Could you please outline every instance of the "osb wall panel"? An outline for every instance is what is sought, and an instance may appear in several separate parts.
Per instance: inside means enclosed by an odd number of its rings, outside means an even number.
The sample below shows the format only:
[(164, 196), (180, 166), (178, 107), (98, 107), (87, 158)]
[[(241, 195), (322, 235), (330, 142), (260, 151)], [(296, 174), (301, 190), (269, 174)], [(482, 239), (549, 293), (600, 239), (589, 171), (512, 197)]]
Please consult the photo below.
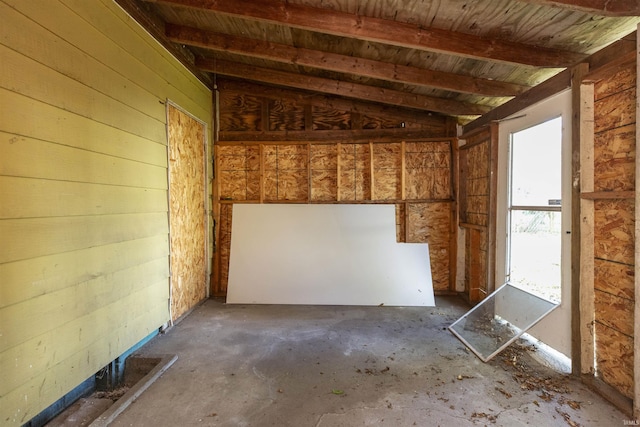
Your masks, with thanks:
[(594, 223), (594, 254), (596, 258), (630, 265), (634, 265), (634, 217), (635, 213), (633, 200), (601, 200), (595, 202)]
[(452, 159), (450, 142), (435, 142), (430, 144), (406, 143), (405, 153), (406, 183), (406, 197), (408, 200), (419, 199), (447, 199), (452, 196), (451, 173), (451, 165)]
[(635, 189), (635, 125), (627, 125), (622, 127), (606, 130), (595, 135), (594, 140), (594, 164), (595, 174), (594, 191), (629, 191)]
[(219, 162), (218, 162), (220, 182), (220, 198), (223, 200), (259, 200), (260, 182), (260, 148), (257, 146), (217, 146)]
[(171, 301), (172, 319), (173, 321), (192, 308), (206, 296), (206, 284), (207, 266), (205, 250), (207, 246), (205, 224), (205, 175), (204, 156), (205, 126), (173, 106), (168, 105), (169, 158), (170, 188), (169, 187), (170, 218)]
[(337, 201), (337, 160), (338, 158), (336, 146), (331, 144), (318, 144), (310, 146), (311, 189), (310, 201)]
[[(328, 202), (337, 201), (392, 201), (403, 200), (403, 164), (404, 170), (405, 200), (450, 200), (453, 196), (451, 142), (407, 142), (403, 161), (403, 143), (360, 143), (340, 144), (308, 143), (262, 144), (262, 155), (258, 144), (217, 145), (217, 163), (220, 201), (260, 201), (261, 178), (264, 188), (264, 201)], [(471, 180), (472, 191), (481, 192), (487, 189), (477, 185), (480, 180)]]
[(594, 109), (595, 123), (594, 134), (594, 166), (595, 170), (594, 191), (629, 190), (634, 190), (635, 174), (635, 106), (636, 98), (635, 67), (623, 67), (612, 76), (597, 83), (594, 88), (594, 96), (595, 100)]
[(491, 127), (465, 138), (465, 144), (459, 148), (459, 221), (465, 228), (465, 276), (464, 281), (466, 294), (471, 302), (478, 302), (488, 294), (489, 254), (488, 250), (489, 244), (490, 196), (491, 146)]
[(397, 200), (401, 199), (402, 160), (401, 155), (401, 144), (395, 143), (390, 143), (386, 144), (374, 144), (372, 156), (374, 174), (373, 181), (374, 188), (373, 190), (374, 198), (378, 200)]
[(452, 213), (450, 202), (435, 203), (407, 203), (406, 243), (428, 243), (431, 263), (433, 286), (435, 291), (447, 291), (450, 287), (450, 256), (452, 235), (451, 230)]
[[(634, 288), (635, 208), (633, 199), (605, 199), (594, 201), (594, 273), (595, 345), (598, 376), (625, 396), (633, 398), (633, 339), (635, 333), (633, 323), (635, 299)], [(594, 85), (594, 191), (635, 191), (636, 87), (636, 66), (629, 66), (617, 70), (610, 76)]]
[(594, 264), (594, 281), (597, 285), (598, 289), (609, 294), (630, 300), (634, 300), (634, 266), (625, 264), (612, 262), (600, 259), (595, 259)]
[(309, 193), (308, 178), (309, 180), (309, 158), (308, 147), (305, 143), (304, 145), (265, 145), (263, 149), (264, 155), (264, 196), (266, 201), (307, 201)]
[(627, 397), (633, 398), (633, 377), (634, 373), (633, 360), (633, 338), (604, 325), (596, 321), (595, 327), (596, 341), (596, 354), (597, 376)]
[[(226, 286), (230, 237), (230, 202), (260, 202), (259, 192), (262, 184), (264, 188), (264, 202), (334, 203), (389, 202), (396, 204), (397, 241), (402, 242), (429, 242), (436, 290), (448, 290), (451, 282), (450, 253), (452, 242), (452, 226), (451, 143), (446, 140), (402, 143), (321, 143), (239, 144), (217, 145), (220, 193), (223, 208), (220, 213), (219, 276), (220, 283), (218, 292), (224, 293)], [(407, 212), (405, 203), (395, 203), (402, 199), (402, 164), (408, 170), (418, 171), (413, 175), (407, 173), (405, 178), (409, 185), (405, 199), (410, 205)], [(427, 186), (410, 180), (422, 177)], [(402, 160), (403, 144), (405, 156)]]
[(340, 146), (339, 159), (339, 186), (338, 190), (339, 194), (339, 200), (344, 201), (362, 201), (371, 199), (371, 161), (370, 148), (369, 144), (343, 144)]
[(464, 146), (460, 148), (461, 179), (460, 184), (461, 189), (460, 212), (460, 220), (465, 223), (482, 226), (488, 226), (489, 220), (489, 192), (490, 170), (490, 135), (488, 131), (481, 133), (472, 139), (467, 140), (468, 149)]

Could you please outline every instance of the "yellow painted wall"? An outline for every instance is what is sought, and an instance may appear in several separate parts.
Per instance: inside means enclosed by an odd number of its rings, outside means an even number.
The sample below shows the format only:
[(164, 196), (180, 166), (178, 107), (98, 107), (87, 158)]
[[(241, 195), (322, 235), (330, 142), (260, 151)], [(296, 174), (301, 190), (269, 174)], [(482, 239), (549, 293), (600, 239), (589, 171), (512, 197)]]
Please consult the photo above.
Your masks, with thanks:
[(0, 0), (0, 425), (22, 425), (168, 320), (168, 251), (166, 121), (165, 99), (170, 99), (210, 125), (212, 114), (211, 92), (177, 62), (111, 0)]

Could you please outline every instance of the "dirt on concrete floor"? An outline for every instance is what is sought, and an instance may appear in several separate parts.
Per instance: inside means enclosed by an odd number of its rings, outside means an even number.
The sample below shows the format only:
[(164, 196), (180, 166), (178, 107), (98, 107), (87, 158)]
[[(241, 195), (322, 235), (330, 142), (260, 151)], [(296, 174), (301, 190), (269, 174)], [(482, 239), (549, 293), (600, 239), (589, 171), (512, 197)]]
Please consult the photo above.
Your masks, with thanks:
[(468, 308), (457, 298), (437, 298), (436, 307), (350, 307), (323, 306), (227, 305), (217, 300), (208, 300), (166, 333), (154, 339), (141, 350), (142, 354), (178, 354), (178, 361), (113, 422), (111, 426), (350, 426), (366, 425), (387, 426), (620, 426), (627, 417), (573, 377), (560, 374), (540, 364), (531, 355), (530, 344), (515, 343), (489, 363), (483, 363), (446, 329)]

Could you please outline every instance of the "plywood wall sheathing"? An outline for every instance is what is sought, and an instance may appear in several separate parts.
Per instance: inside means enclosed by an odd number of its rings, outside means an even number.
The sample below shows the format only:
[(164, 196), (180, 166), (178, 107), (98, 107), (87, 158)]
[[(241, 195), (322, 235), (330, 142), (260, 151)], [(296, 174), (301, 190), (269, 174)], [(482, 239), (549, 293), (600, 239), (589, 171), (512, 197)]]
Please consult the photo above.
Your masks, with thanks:
[(593, 192), (593, 202), (582, 202), (592, 209), (593, 261), (584, 265), (592, 269), (593, 285), (591, 297), (594, 309), (596, 375), (624, 396), (630, 398), (634, 397), (633, 343), (636, 332), (633, 324), (636, 294), (630, 282), (634, 280), (636, 248), (635, 235), (635, 201), (634, 196), (636, 177), (636, 67), (634, 63), (618, 69), (593, 85)]
[(262, 101), (259, 97), (228, 92), (224, 91), (220, 91), (220, 95), (219, 102), (220, 102), (219, 115), (220, 129), (230, 131), (260, 131), (262, 128)]
[(170, 181), (169, 195), (170, 205), (171, 289), (171, 306), (172, 320), (176, 320), (206, 297), (207, 272), (206, 247), (207, 247), (205, 181), (206, 172), (204, 163), (206, 127), (200, 122), (171, 105), (168, 106), (169, 162)]
[(466, 198), (464, 202), (464, 209), (461, 211), (462, 221), (471, 224), (484, 226), (488, 226), (489, 222), (489, 191), (490, 177), (489, 164), (490, 160), (489, 155), (489, 141), (475, 145), (465, 150), (464, 163), (466, 181), (460, 185), (465, 185)]
[[(402, 242), (428, 242), (431, 249), (435, 291), (449, 291), (452, 285), (451, 260), (453, 256), (450, 250), (454, 231), (452, 169), (453, 163), (451, 141), (433, 140), (431, 141), (343, 143), (284, 142), (280, 143), (227, 143), (219, 145), (221, 202), (224, 206), (234, 202), (250, 201), (312, 203), (394, 203), (396, 207), (397, 241)], [(230, 230), (230, 211), (222, 210), (220, 221), (220, 284), (218, 290), (224, 293), (228, 263), (228, 234)], [(260, 175), (265, 197), (260, 198)], [(253, 181), (258, 191), (251, 191)], [(403, 182), (406, 188), (403, 200)]]
[(383, 143), (381, 144), (372, 144), (373, 150), (371, 157), (373, 161), (373, 167), (374, 175), (373, 180), (375, 187), (374, 192), (377, 200), (401, 200), (402, 172), (401, 143)]
[(625, 396), (632, 397), (633, 389), (631, 385), (634, 373), (633, 360), (634, 353), (633, 348), (633, 338), (603, 324), (596, 322), (595, 327), (595, 334), (597, 338), (596, 349), (596, 364), (598, 373), (598, 377)]
[(346, 130), (351, 129), (352, 124), (351, 119), (351, 114), (347, 111), (330, 108), (323, 106), (312, 106), (312, 130)]
[(311, 201), (317, 202), (320, 201), (336, 201), (338, 188), (337, 177), (337, 150), (335, 144), (315, 144), (310, 146), (311, 191)]
[(308, 164), (309, 158), (308, 147), (306, 144), (294, 145), (265, 145), (263, 149), (264, 163), (264, 183), (265, 201), (293, 201), (308, 202)]
[(491, 271), (489, 251), (489, 242), (491, 222), (491, 173), (492, 161), (493, 127), (488, 127), (475, 132), (466, 138), (465, 144), (459, 148), (459, 195), (460, 199), (459, 210), (459, 219), (460, 225), (466, 228), (464, 256), (465, 262), (465, 293), (471, 302), (477, 302), (484, 298), (489, 292), (489, 275)]
[(311, 95), (306, 92), (218, 78), (217, 84), (220, 92), (220, 141), (280, 141), (323, 140), (334, 142), (338, 140), (354, 142), (354, 138), (360, 138), (361, 142), (387, 134), (397, 137), (396, 133), (411, 134), (410, 138), (434, 138), (451, 137), (455, 135), (455, 130), (447, 117), (435, 114), (423, 114), (414, 110), (392, 107), (382, 107), (375, 104), (321, 95)]
[(425, 199), (447, 199), (452, 196), (451, 175), (452, 171), (451, 146), (450, 142), (434, 142), (429, 144), (410, 142), (406, 144), (405, 162), (406, 166), (406, 197), (408, 200)]
[(304, 106), (292, 100), (280, 99), (270, 100), (268, 109), (269, 113), (269, 131), (301, 131), (305, 129), (305, 113)]
[(406, 243), (428, 243), (430, 256), (434, 291), (446, 291), (450, 289), (450, 268), (451, 234), (450, 229), (452, 220), (450, 202), (434, 202), (430, 203), (406, 203), (407, 214)]
[(355, 201), (370, 200), (370, 185), (371, 181), (370, 172), (370, 163), (369, 144), (341, 144), (339, 154), (340, 158), (339, 197), (340, 201)]
[(218, 178), (220, 182), (220, 197), (222, 200), (255, 201), (259, 200), (260, 194), (260, 151), (258, 146), (218, 146)]

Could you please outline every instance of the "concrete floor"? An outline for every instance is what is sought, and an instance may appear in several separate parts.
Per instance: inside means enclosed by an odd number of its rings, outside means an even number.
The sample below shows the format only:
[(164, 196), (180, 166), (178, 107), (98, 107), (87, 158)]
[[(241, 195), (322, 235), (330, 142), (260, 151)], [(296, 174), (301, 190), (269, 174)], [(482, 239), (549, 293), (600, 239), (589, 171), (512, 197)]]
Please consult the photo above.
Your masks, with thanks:
[(263, 306), (227, 305), (215, 300), (208, 300), (166, 333), (155, 338), (139, 352), (146, 355), (176, 353), (179, 359), (110, 425), (115, 426), (358, 426), (362, 425), (391, 426), (557, 426), (616, 426), (629, 418), (574, 379), (554, 372), (536, 362), (524, 347), (515, 345), (489, 363), (483, 363), (445, 328), (468, 309), (456, 298), (436, 298), (437, 307), (420, 308), (304, 306)]

